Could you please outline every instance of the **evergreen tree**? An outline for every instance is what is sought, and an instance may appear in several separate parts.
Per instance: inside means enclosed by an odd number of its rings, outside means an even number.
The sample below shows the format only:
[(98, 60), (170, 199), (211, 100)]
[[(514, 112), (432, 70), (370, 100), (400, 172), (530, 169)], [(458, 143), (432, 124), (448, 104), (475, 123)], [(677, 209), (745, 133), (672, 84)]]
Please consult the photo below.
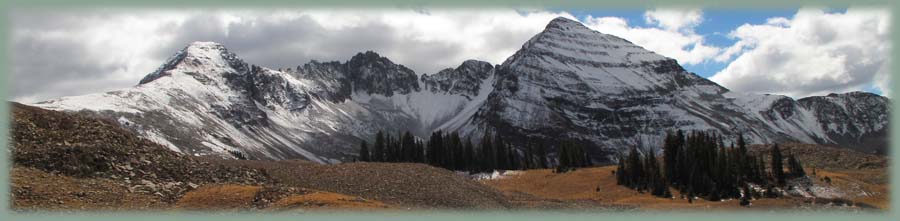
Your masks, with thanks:
[(649, 187), (652, 195), (661, 197), (665, 197), (672, 194), (669, 193), (667, 184), (663, 176), (657, 159), (652, 153), (651, 151), (646, 152), (645, 163), (646, 172), (648, 175), (648, 182), (651, 186)]
[(523, 161), (522, 160), (523, 165), (523, 169), (531, 169), (535, 168), (534, 164), (534, 155), (531, 143), (527, 143), (525, 147)]
[(640, 153), (636, 147), (632, 147), (626, 159), (626, 169), (628, 175), (626, 183), (630, 185), (631, 187), (639, 190), (643, 189), (643, 183), (641, 182), (644, 176), (644, 171), (641, 159)]
[(476, 164), (477, 162), (475, 156), (474, 147), (470, 137), (467, 137), (464, 146), (464, 156), (465, 160), (466, 170), (471, 172), (476, 170)]
[(617, 185), (630, 186), (628, 187), (632, 186), (628, 182), (629, 174), (627, 174), (628, 168), (626, 168), (625, 163), (626, 161), (624, 156), (620, 155), (618, 158), (618, 164), (615, 173), (617, 181)]
[(542, 143), (544, 142), (538, 142), (538, 148), (537, 146), (538, 156), (538, 167), (544, 169), (549, 168), (547, 161), (547, 153), (546, 146)]
[(788, 159), (788, 168), (790, 176), (795, 177), (801, 177), (806, 176), (806, 174), (800, 162), (793, 154), (789, 154)]
[(360, 161), (366, 162), (371, 161), (370, 156), (370, 154), (367, 145), (367, 143), (364, 139), (361, 144), (360, 151)]
[(372, 161), (379, 162), (383, 162), (385, 161), (384, 156), (385, 145), (385, 140), (383, 132), (379, 130), (376, 134), (376, 137), (374, 147), (374, 152), (373, 152), (371, 157)]
[(441, 131), (437, 131), (432, 133), (431, 137), (428, 142), (428, 146), (429, 152), (426, 154), (429, 160), (429, 164), (439, 167), (446, 167), (445, 161), (446, 155), (444, 148), (443, 135)]
[[(660, 160), (656, 158), (654, 151), (632, 147), (628, 154), (619, 157), (618, 167), (615, 172), (617, 184), (629, 187), (640, 192), (647, 191), (656, 196), (666, 197), (669, 185), (691, 196), (700, 196), (713, 201), (723, 199), (736, 199), (751, 193), (741, 190), (751, 182), (755, 182), (759, 185), (767, 185), (765, 165), (761, 157), (750, 155), (747, 151), (745, 142), (741, 136), (737, 137), (736, 147), (733, 142), (730, 148), (726, 146), (721, 135), (703, 132), (692, 132), (683, 139), (679, 133), (668, 133), (664, 139), (662, 148), (663, 154)], [(581, 154), (582, 149), (565, 147), (560, 152)], [(802, 168), (797, 159), (791, 155), (789, 162), (793, 168)], [(570, 158), (562, 157), (560, 163), (571, 163)]]
[(737, 140), (737, 147), (735, 160), (738, 167), (737, 172), (738, 176), (741, 181), (748, 180), (753, 176), (752, 168), (753, 162), (748, 159), (748, 151), (746, 146), (746, 142), (743, 137), (740, 133)]
[(416, 153), (418, 149), (415, 138), (408, 130), (403, 134), (402, 139), (403, 154), (402, 161), (405, 162), (417, 162), (418, 153)]
[(463, 170), (465, 167), (464, 147), (458, 132), (453, 132), (450, 136), (450, 141), (452, 148), (452, 152), (451, 156), (453, 163), (452, 167), (456, 170)]
[(491, 139), (491, 135), (486, 132), (481, 142), (480, 148), (482, 153), (480, 157), (481, 165), (481, 172), (488, 172), (493, 171), (496, 167), (496, 160), (494, 148), (494, 145)]
[(763, 158), (764, 157), (757, 157), (759, 170), (758, 171), (759, 174), (757, 176), (759, 177), (759, 181), (762, 182), (766, 181), (768, 176), (767, 177), (765, 162)]
[(426, 163), (425, 152), (424, 154), (425, 148), (425, 147), (424, 143), (420, 140), (416, 140), (416, 145), (417, 147), (415, 151), (417, 156), (417, 161), (415, 162), (422, 163)]
[(510, 170), (516, 170), (521, 169), (520, 161), (519, 160), (518, 155), (515, 150), (514, 148), (511, 148), (507, 150), (508, 155), (509, 167)]
[(781, 150), (777, 144), (775, 144), (772, 149), (771, 154), (771, 168), (773, 177), (776, 181), (778, 186), (784, 186), (786, 181), (785, 180), (785, 175), (783, 169), (783, 162)]
[(391, 133), (387, 133), (385, 139), (386, 143), (385, 154), (385, 162), (396, 162), (396, 152), (397, 144)]
[(507, 144), (497, 132), (494, 139), (494, 147), (495, 151), (494, 158), (496, 161), (496, 165), (492, 169), (509, 169), (509, 162), (507, 158), (508, 156), (507, 152), (508, 148)]
[(557, 156), (558, 160), (558, 164), (555, 171), (557, 173), (563, 173), (568, 171), (569, 169), (570, 162), (569, 161), (569, 155), (567, 146), (563, 143), (562, 145), (558, 147)]

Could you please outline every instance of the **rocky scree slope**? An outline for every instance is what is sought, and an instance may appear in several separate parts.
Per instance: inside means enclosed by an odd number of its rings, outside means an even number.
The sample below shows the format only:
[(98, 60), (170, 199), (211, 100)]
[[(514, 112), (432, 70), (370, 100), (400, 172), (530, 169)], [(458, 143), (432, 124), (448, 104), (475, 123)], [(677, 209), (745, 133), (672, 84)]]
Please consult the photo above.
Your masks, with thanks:
[(138, 137), (133, 133), (123, 129), (115, 123), (74, 114), (47, 110), (13, 103), (12, 107), (11, 154), (14, 167), (32, 168), (52, 174), (85, 179), (106, 179), (121, 183), (132, 192), (144, 192), (158, 197), (165, 202), (172, 202), (183, 193), (206, 183), (263, 184), (271, 181), (264, 171), (243, 167), (223, 166), (192, 157), (175, 153), (160, 145)]

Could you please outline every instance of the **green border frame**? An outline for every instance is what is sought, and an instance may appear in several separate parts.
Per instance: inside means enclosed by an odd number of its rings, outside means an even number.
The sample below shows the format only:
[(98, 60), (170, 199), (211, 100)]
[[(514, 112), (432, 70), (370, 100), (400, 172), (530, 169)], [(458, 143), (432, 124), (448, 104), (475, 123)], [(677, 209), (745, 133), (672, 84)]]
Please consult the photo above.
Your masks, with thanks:
[[(870, 220), (900, 220), (900, 203), (895, 202), (900, 196), (896, 188), (900, 182), (900, 173), (897, 169), (898, 143), (894, 138), (890, 142), (890, 190), (891, 208), (884, 212), (850, 214), (845, 212), (735, 211), (649, 212), (631, 213), (602, 213), (585, 211), (429, 211), (394, 213), (305, 213), (301, 214), (283, 213), (268, 214), (256, 213), (198, 213), (176, 212), (91, 212), (77, 213), (63, 212), (19, 213), (10, 210), (10, 165), (8, 146), (10, 117), (0, 117), (0, 143), (4, 148), (0, 153), (0, 158), (5, 159), (0, 165), (0, 216), (1, 220), (51, 220), (55, 219), (78, 220), (195, 220), (246, 220), (262, 218), (276, 220), (312, 219), (317, 220), (418, 220), (422, 219), (437, 220), (546, 220), (554, 219), (577, 220), (628, 220), (632, 219), (677, 221), (682, 220), (752, 220), (771, 219), (812, 220), (820, 221), (861, 219)], [(488, 1), (482, 0), (430, 1), (398, 0), (335, 0), (329, 1), (301, 0), (297, 1), (281, 0), (260, 0), (250, 1), (228, 0), (201, 0), (187, 1), (183, 0), (129, 1), (103, 0), (0, 0), (0, 9), (4, 14), (0, 19), (0, 84), (0, 97), (8, 97), (7, 90), (9, 67), (9, 58), (13, 56), (9, 48), (9, 11), (21, 8), (71, 9), (76, 8), (199, 8), (258, 8), (277, 7), (354, 8), (413, 7), (456, 8), (493, 8), (502, 7), (525, 8), (625, 8), (681, 7), (685, 6), (722, 9), (757, 9), (814, 6), (832, 7), (865, 6), (889, 8), (891, 12), (892, 55), (897, 55), (900, 48), (897, 43), (900, 38), (896, 27), (900, 20), (898, 13), (899, 4), (889, 0), (790, 0), (757, 0), (753, 1), (729, 0), (654, 0), (632, 1), (597, 0), (549, 1), (528, 0), (524, 1), (504, 0)], [(893, 111), (889, 132), (890, 137), (900, 137), (900, 131), (893, 128), (900, 112)], [(0, 113), (10, 115), (7, 101), (0, 104)], [(892, 68), (891, 86), (898, 84), (897, 71)], [(900, 110), (900, 102), (891, 103), (892, 110)], [(899, 91), (891, 90), (890, 97), (897, 98)], [(897, 65), (900, 57), (892, 56), (891, 62)]]

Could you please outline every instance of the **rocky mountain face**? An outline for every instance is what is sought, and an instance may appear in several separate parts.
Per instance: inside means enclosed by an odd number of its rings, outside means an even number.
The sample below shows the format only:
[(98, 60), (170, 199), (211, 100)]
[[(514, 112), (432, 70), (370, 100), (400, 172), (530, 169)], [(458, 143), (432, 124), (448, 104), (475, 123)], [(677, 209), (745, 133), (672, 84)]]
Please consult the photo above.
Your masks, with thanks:
[[(220, 44), (209, 42), (195, 42), (178, 52), (156, 71), (146, 76), (137, 86), (119, 91), (62, 98), (35, 104), (40, 107), (57, 110), (79, 111), (99, 117), (112, 119), (143, 137), (164, 145), (177, 152), (193, 155), (215, 155), (230, 157), (230, 152), (240, 151), (255, 159), (280, 159), (303, 158), (322, 163), (352, 161), (361, 138), (371, 138), (378, 129), (393, 132), (410, 129), (422, 136), (449, 120), (457, 117), (466, 108), (474, 110), (479, 97), (486, 97), (491, 85), (487, 81), (493, 70), (487, 62), (470, 61), (461, 65), (459, 69), (447, 69), (433, 77), (423, 76), (421, 81), (413, 71), (373, 52), (359, 53), (346, 62), (321, 62), (313, 61), (299, 67), (280, 71), (248, 64)], [(431, 89), (423, 90), (420, 85), (434, 85)], [(479, 85), (468, 84), (476, 81)]]
[(455, 69), (449, 68), (443, 70), (433, 75), (422, 75), (422, 81), (426, 89), (434, 93), (445, 93), (460, 94), (470, 98), (477, 96), (481, 89), (481, 85), (484, 80), (491, 76), (494, 66), (487, 62), (472, 60), (467, 60)]
[(612, 154), (634, 145), (656, 145), (668, 129), (715, 131), (730, 141), (740, 132), (753, 143), (792, 141), (866, 147), (859, 150), (875, 151), (884, 150), (889, 110), (887, 97), (859, 92), (795, 100), (787, 96), (746, 94), (734, 92), (685, 70), (674, 60), (654, 53), (623, 39), (591, 30), (575, 21), (557, 17), (501, 65), (471, 60), (431, 75), (420, 75), (373, 52), (359, 53), (345, 62), (312, 62), (292, 68), (276, 70), (247, 64), (219, 43), (196, 42), (178, 52), (156, 71), (148, 75), (135, 87), (113, 92), (61, 98), (34, 104), (47, 109), (78, 111), (116, 120), (123, 126), (174, 151), (194, 155), (217, 155), (230, 158), (229, 151), (239, 151), (259, 159), (303, 158), (322, 163), (353, 160), (360, 139), (371, 139), (377, 130), (392, 132), (410, 130), (419, 137), (427, 137), (433, 130), (458, 131), (477, 140), (485, 133), (499, 133), (518, 145), (529, 140), (551, 141), (570, 140), (586, 145), (595, 162), (607, 162)]
[(826, 96), (816, 96), (804, 98), (797, 101), (806, 109), (815, 114), (815, 118), (830, 139), (831, 143), (841, 144), (862, 151), (886, 154), (886, 148), (889, 144), (887, 137), (888, 122), (890, 121), (889, 100), (885, 97), (870, 93), (860, 92), (851, 92), (843, 94), (830, 94)]

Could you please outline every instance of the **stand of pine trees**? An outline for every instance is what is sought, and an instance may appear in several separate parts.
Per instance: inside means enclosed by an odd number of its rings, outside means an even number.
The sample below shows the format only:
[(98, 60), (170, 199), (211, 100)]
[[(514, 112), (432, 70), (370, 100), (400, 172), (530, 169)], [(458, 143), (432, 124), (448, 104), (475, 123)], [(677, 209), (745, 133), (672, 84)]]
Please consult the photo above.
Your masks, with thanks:
[(581, 146), (576, 145), (571, 142), (565, 142), (560, 145), (559, 153), (559, 164), (555, 171), (558, 173), (562, 173), (574, 170), (579, 167), (586, 167), (591, 166), (591, 162), (588, 156)]
[(662, 148), (663, 154), (660, 160), (653, 151), (636, 148), (632, 148), (627, 155), (620, 156), (616, 173), (617, 183), (642, 192), (649, 191), (653, 195), (664, 197), (672, 197), (669, 188), (673, 187), (689, 198), (696, 196), (714, 200), (740, 198), (743, 190), (745, 198), (751, 194), (748, 187), (750, 183), (767, 187), (771, 190), (775, 185), (784, 186), (786, 178), (806, 176), (801, 164), (792, 154), (788, 158), (789, 174), (784, 174), (781, 150), (775, 145), (771, 152), (771, 173), (767, 173), (763, 158), (749, 153), (742, 135), (737, 138), (737, 146), (728, 147), (724, 145), (720, 136), (702, 132), (697, 132), (686, 135), (681, 131), (667, 134)]
[[(375, 142), (371, 148), (365, 140), (361, 143), (359, 156), (358, 160), (366, 162), (402, 162), (423, 163), (456, 171), (481, 172), (491, 172), (495, 170), (513, 170), (550, 168), (551, 163), (548, 159), (548, 148), (541, 142), (528, 142), (520, 148), (516, 148), (498, 135), (486, 134), (477, 145), (472, 142), (471, 138), (462, 139), (457, 132), (445, 133), (441, 131), (433, 132), (427, 141), (416, 140), (408, 131), (395, 137), (380, 131), (376, 133)], [(558, 147), (559, 164), (556, 171), (563, 172), (573, 170), (574, 168), (590, 166), (591, 162), (584, 149), (573, 143), (564, 143)]]

